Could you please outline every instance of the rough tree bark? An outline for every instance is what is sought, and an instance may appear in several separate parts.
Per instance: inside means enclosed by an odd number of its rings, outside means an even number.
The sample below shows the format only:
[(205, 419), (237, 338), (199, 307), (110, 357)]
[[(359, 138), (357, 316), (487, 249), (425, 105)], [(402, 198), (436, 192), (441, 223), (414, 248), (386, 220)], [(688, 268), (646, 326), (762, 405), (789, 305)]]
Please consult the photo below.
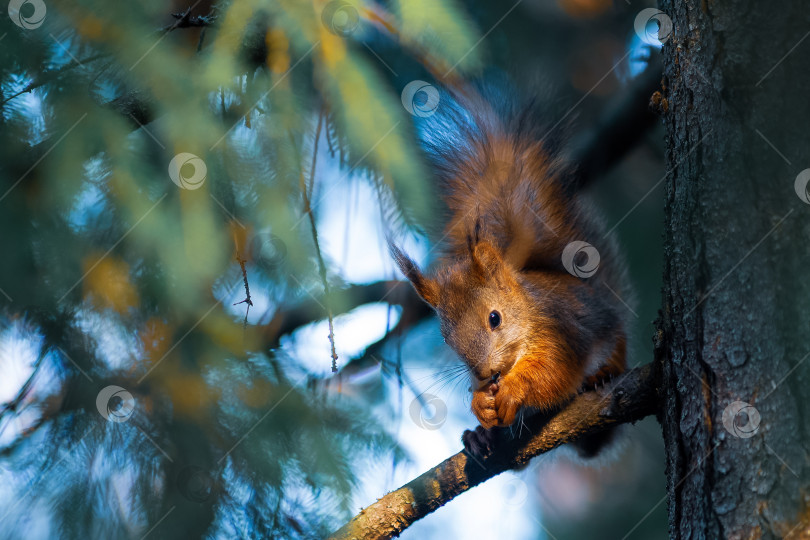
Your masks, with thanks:
[[(661, 361), (661, 419), (666, 447), (670, 537), (675, 538), (810, 538), (810, 404), (801, 394), (810, 381), (810, 344), (806, 338), (810, 325), (810, 251), (806, 246), (810, 233), (810, 170), (810, 146), (803, 129), (810, 117), (808, 49), (810, 45), (810, 13), (801, 2), (766, 3), (755, 0), (661, 0), (661, 8), (672, 19), (674, 32), (664, 47), (663, 91), (656, 101), (663, 114), (668, 139), (668, 174), (666, 178), (666, 226), (663, 304), (656, 339), (656, 358)], [(489, 477), (457, 475), (466, 462), (460, 454), (378, 501), (338, 532), (336, 537), (388, 537), (458, 493)]]
[(668, 176), (666, 182), (666, 254), (663, 308), (659, 324), (659, 353), (664, 357), (663, 390), (665, 394), (663, 428), (667, 454), (670, 537), (675, 538), (807, 538), (810, 533), (810, 464), (807, 451), (810, 407), (802, 392), (810, 382), (810, 344), (806, 338), (810, 329), (810, 249), (810, 208), (805, 185), (794, 190), (797, 173), (810, 166), (810, 148), (806, 130), (810, 109), (806, 88), (810, 87), (810, 15), (804, 2), (661, 0), (661, 9), (673, 19), (674, 33), (664, 47), (664, 118), (668, 139)]

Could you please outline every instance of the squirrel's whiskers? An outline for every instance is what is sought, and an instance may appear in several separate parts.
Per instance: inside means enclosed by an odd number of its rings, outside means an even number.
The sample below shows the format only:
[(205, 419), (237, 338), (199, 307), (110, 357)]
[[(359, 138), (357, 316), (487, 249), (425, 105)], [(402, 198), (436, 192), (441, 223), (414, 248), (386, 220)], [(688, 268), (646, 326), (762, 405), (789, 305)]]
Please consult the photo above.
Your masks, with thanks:
[(586, 386), (626, 370), (626, 312), (618, 296), (626, 295), (626, 281), (614, 244), (572, 181), (574, 170), (556, 156), (531, 109), (520, 112), (504, 103), (489, 101), (471, 92), (462, 98), (446, 96), (431, 124), (421, 130), (434, 130), (424, 137), (427, 152), (441, 181), (443, 199), (449, 211), (443, 257), (429, 276), (422, 272), (413, 261), (392, 244), (392, 255), (419, 295), (437, 311), (445, 341), (459, 354), (472, 375), (472, 410), (484, 428), (512, 425), (519, 410), (529, 407), (553, 411)]

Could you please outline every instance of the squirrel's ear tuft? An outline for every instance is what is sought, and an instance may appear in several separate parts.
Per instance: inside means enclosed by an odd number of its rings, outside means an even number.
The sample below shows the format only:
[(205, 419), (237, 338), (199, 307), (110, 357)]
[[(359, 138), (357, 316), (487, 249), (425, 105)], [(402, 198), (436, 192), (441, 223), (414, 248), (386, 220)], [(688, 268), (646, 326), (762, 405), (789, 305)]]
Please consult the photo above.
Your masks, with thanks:
[(389, 241), (389, 249), (393, 258), (404, 275), (412, 284), (414, 288), (421, 298), (434, 308), (437, 307), (439, 300), (439, 285), (435, 280), (428, 278), (420, 271), (415, 262), (406, 255), (395, 245)]
[(493, 276), (503, 264), (503, 260), (501, 256), (493, 245), (487, 241), (480, 241), (471, 247), (471, 256), (473, 271), (481, 278), (486, 282)]
[(516, 222), (522, 216), (515, 216), (509, 223), (509, 228), (511, 235), (511, 240), (504, 253), (504, 260), (516, 270), (520, 271), (527, 265), (534, 249), (535, 251), (536, 236), (534, 223), (530, 220), (523, 218), (523, 222)]

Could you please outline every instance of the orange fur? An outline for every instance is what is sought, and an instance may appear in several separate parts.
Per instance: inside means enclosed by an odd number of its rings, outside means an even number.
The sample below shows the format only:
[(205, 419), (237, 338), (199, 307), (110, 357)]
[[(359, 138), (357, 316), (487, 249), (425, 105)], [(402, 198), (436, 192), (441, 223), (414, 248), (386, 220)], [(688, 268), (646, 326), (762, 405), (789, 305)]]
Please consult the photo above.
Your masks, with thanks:
[[(444, 339), (467, 363), (473, 378), (472, 409), (484, 428), (511, 425), (521, 407), (552, 409), (567, 401), (583, 384), (623, 372), (626, 365), (624, 310), (611, 291), (625, 290), (622, 272), (611, 240), (605, 240), (596, 220), (584, 211), (580, 195), (569, 193), (562, 179), (563, 164), (545, 150), (544, 140), (535, 140), (496, 116), (490, 107), (474, 103), (467, 106), (475, 124), (466, 141), (444, 169), (444, 197), (451, 214), (447, 226), (445, 255), (437, 270), (428, 277), (406, 256), (392, 246), (393, 257), (419, 294), (438, 312)], [(561, 259), (564, 248), (576, 239), (598, 245), (602, 260), (597, 274), (585, 280), (567, 273)], [(492, 313), (497, 313), (498, 326), (491, 325)], [(600, 356), (604, 350), (611, 353), (604, 359)]]

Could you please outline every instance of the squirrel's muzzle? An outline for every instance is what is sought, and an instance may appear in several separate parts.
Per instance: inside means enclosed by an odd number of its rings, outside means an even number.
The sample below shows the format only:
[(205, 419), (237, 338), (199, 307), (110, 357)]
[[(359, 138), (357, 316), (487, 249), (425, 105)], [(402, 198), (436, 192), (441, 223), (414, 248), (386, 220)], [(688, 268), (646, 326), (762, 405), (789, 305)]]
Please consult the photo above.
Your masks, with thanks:
[(477, 386), (479, 389), (489, 384), (496, 384), (499, 379), (501, 374), (500, 371), (494, 372), (488, 369), (486, 374), (485, 374), (476, 370), (472, 372), (477, 382)]

